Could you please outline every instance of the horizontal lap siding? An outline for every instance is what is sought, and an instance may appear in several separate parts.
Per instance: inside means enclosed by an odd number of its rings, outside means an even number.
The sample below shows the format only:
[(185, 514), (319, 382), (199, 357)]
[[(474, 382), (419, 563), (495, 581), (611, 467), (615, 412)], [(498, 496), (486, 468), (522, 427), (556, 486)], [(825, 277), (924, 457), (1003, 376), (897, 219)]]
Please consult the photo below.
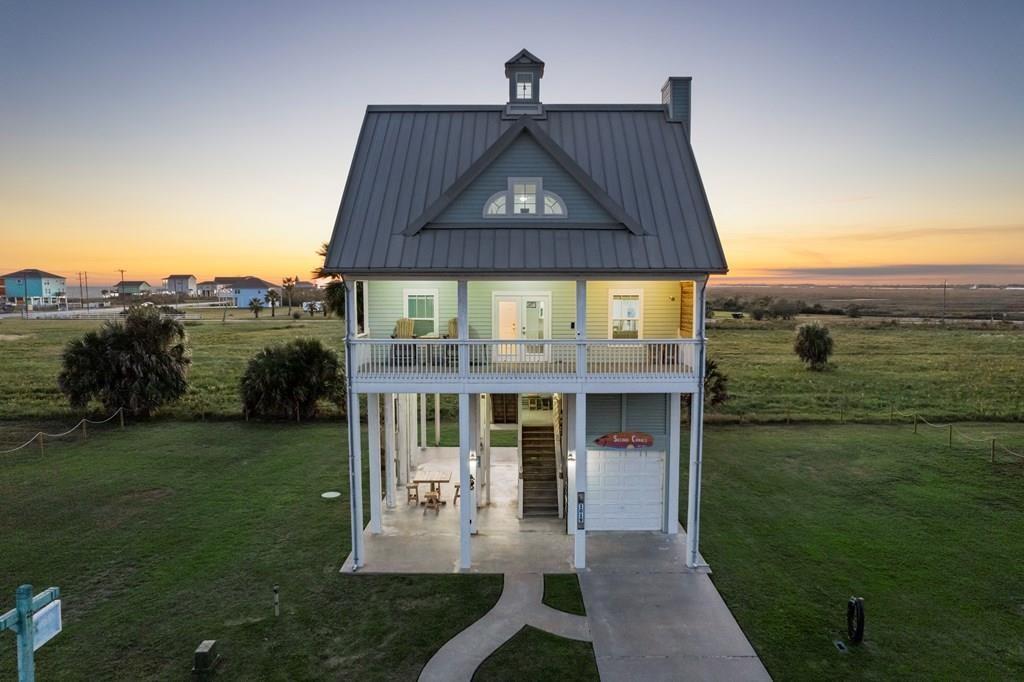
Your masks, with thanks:
[(680, 299), (679, 283), (675, 281), (654, 281), (640, 282), (618, 281), (588, 281), (587, 286), (587, 334), (589, 338), (601, 339), (610, 337), (609, 300), (609, 290), (614, 289), (643, 289), (643, 339), (673, 339), (678, 338), (680, 315)]
[(370, 281), (367, 292), (368, 319), (370, 338), (388, 338), (392, 335), (397, 320), (406, 316), (403, 293), (405, 289), (438, 289), (438, 318), (439, 332), (443, 334), (447, 332), (447, 321), (457, 316), (457, 285), (455, 281), (417, 280), (407, 281)]
[(526, 281), (478, 281), (468, 283), (469, 297), (470, 338), (493, 339), (493, 296), (494, 292), (517, 293), (550, 293), (552, 302), (551, 321), (551, 336), (555, 339), (575, 339), (575, 331), (570, 327), (575, 321), (575, 281), (530, 282)]

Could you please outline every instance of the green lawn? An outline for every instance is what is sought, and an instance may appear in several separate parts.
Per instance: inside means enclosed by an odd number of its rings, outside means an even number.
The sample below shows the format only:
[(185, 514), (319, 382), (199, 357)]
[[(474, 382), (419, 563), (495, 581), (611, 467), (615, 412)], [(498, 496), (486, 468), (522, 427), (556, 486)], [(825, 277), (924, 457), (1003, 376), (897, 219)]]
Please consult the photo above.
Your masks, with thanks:
[[(731, 324), (709, 330), (709, 352), (728, 376), (733, 400), (708, 412), (709, 421), (839, 420), (841, 406), (846, 419), (877, 421), (888, 419), (890, 405), (936, 418), (950, 417), (966, 420), (1024, 420), (1024, 330), (1003, 328), (978, 329), (896, 326), (847, 319), (830, 322), (837, 347), (829, 372), (805, 371), (791, 350), (795, 323)], [(161, 414), (180, 419), (242, 416), (237, 384), (248, 359), (265, 345), (301, 336), (319, 337), (335, 349), (342, 349), (343, 324), (340, 320), (308, 317), (296, 322), (282, 315), (274, 319), (188, 322), (193, 354), (190, 395)], [(98, 324), (94, 322), (0, 320), (0, 418), (69, 419), (74, 417), (56, 387), (61, 351), (66, 342)], [(454, 414), (454, 399), (449, 395), (443, 404), (446, 415)]]
[(553, 608), (573, 614), (580, 615), (586, 615), (585, 607), (577, 574), (545, 574), (544, 579), (544, 586), (543, 603)]
[[(1024, 463), (1005, 456), (991, 465), (985, 445), (947, 447), (945, 432), (925, 428), (917, 436), (909, 426), (795, 426), (715, 427), (708, 429), (704, 474), (702, 552), (714, 571), (712, 578), (775, 679), (1024, 679), (1024, 570)], [(866, 642), (844, 654), (837, 651), (832, 641), (845, 638), (845, 604), (851, 594), (865, 598)], [(1006, 443), (1024, 452), (1024, 428), (1017, 424), (963, 426), (975, 437), (1000, 433)]]
[(526, 625), (522, 630), (505, 643), (481, 664), (473, 678), (474, 682), (519, 682), (524, 680), (588, 682), (600, 679), (591, 643), (567, 639)]
[[(1, 539), (0, 608), (8, 609), (18, 583), (60, 587), (64, 598), (65, 631), (38, 653), (39, 679), (187, 679), (193, 649), (205, 638), (217, 639), (223, 652), (223, 679), (413, 679), (435, 650), (494, 606), (502, 590), (501, 576), (344, 576), (337, 573), (350, 548), (347, 495), (331, 501), (319, 498), (323, 490), (347, 491), (342, 430), (335, 425), (286, 426), (237, 423), (130, 425), (126, 432), (94, 430), (88, 443), (51, 444), (42, 460), (35, 449), (0, 459)], [(13, 639), (0, 634), (0, 680), (15, 676)], [(280, 584), (282, 612), (275, 620), (272, 610), (272, 586)]]
[[(492, 607), (501, 592), (500, 576), (341, 576), (337, 570), (349, 550), (343, 430), (335, 424), (277, 425), (238, 422), (156, 423), (93, 431), (89, 441), (49, 445), (42, 459), (34, 449), (0, 460), (1, 538), (0, 599), (9, 603), (19, 583), (61, 586), (65, 600), (65, 632), (39, 652), (40, 678), (91, 679), (179, 679), (186, 676), (192, 650), (205, 637), (219, 640), (225, 658), (224, 679), (413, 679), (437, 647)], [(1024, 650), (1019, 639), (1024, 615), (1024, 513), (1024, 465), (1003, 458), (993, 466), (984, 445), (947, 447), (943, 431), (904, 426), (710, 426), (707, 431), (702, 551), (714, 569), (713, 579), (776, 679), (1011, 679), (1024, 677)], [(554, 670), (565, 660), (585, 679), (587, 653), (562, 640), (535, 642), (528, 630), (509, 647), (528, 647), (531, 671)], [(844, 604), (851, 594), (866, 598), (867, 642), (841, 655), (832, 642), (845, 636)], [(1010, 447), (1024, 451), (1024, 426), (1012, 424), (962, 426), (975, 437), (994, 434)], [(7, 634), (0, 658), (0, 680), (13, 676), (13, 645)], [(282, 616), (272, 618), (271, 587), (281, 585)], [(344, 494), (337, 501), (322, 500), (318, 493), (334, 488)], [(480, 672), (487, 675), (501, 672), (492, 665)]]

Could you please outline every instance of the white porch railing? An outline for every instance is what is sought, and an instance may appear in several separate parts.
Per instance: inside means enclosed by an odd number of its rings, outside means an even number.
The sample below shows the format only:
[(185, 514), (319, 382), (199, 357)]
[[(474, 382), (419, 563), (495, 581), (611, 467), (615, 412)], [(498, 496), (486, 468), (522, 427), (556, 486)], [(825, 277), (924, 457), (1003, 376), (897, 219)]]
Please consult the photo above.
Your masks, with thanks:
[[(485, 380), (489, 382), (512, 382), (527, 379), (546, 379), (553, 380), (584, 377), (589, 380), (658, 379), (696, 379), (695, 363), (700, 341), (695, 339), (651, 340), (516, 340), (374, 339), (358, 338), (352, 340), (352, 380), (385, 380), (438, 381)], [(468, 365), (460, 371), (459, 348), (466, 348)], [(577, 367), (578, 349), (582, 346), (585, 367)]]

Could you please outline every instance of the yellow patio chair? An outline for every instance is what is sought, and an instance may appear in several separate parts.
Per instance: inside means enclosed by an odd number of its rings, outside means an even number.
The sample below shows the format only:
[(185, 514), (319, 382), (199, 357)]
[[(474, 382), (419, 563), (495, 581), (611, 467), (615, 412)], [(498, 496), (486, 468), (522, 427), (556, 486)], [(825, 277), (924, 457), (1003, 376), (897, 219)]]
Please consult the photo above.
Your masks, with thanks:
[[(397, 365), (407, 365), (414, 364), (416, 356), (416, 349), (414, 345), (410, 344), (397, 344), (392, 348), (393, 356), (393, 362)], [(397, 320), (392, 337), (394, 339), (414, 339), (414, 320), (404, 317)]]

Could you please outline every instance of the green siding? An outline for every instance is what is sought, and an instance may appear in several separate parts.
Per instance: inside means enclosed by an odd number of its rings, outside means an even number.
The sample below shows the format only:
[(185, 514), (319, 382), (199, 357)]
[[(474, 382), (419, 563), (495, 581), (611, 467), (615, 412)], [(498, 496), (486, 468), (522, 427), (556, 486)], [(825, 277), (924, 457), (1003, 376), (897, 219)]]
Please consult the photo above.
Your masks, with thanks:
[[(619, 282), (609, 281), (588, 281), (587, 334), (589, 338), (602, 339), (609, 337), (608, 302), (611, 288), (643, 289), (643, 335), (645, 339), (678, 339), (681, 318), (692, 318), (692, 303), (682, 306), (680, 284), (676, 281)], [(551, 293), (551, 332), (554, 339), (575, 339), (575, 281), (471, 281), (468, 286), (469, 298), (470, 337), (482, 339), (493, 338), (493, 295), (498, 292), (511, 293)], [(457, 285), (455, 281), (370, 281), (367, 295), (370, 335), (373, 339), (391, 337), (396, 320), (403, 316), (404, 289), (436, 289), (438, 293), (438, 314), (439, 332), (446, 333), (448, 320), (457, 316)]]
[[(618, 224), (546, 151), (527, 135), (521, 135), (461, 194), (453, 202), (434, 222), (442, 224), (480, 222), (485, 203), (494, 193), (506, 190), (509, 177), (542, 177), (544, 190), (558, 194), (565, 202), (568, 214), (567, 219), (551, 219), (552, 227), (571, 224)], [(503, 224), (509, 224), (510, 219), (499, 220)]]

